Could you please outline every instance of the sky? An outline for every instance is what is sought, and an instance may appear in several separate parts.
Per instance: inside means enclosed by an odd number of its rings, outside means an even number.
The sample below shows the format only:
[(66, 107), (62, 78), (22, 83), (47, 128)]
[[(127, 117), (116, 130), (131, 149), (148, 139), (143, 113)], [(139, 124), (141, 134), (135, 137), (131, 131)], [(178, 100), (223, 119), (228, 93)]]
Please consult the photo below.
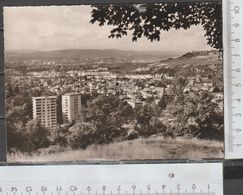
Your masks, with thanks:
[(28, 7), (4, 7), (4, 40), (5, 50), (28, 50), (43, 51), (69, 49), (111, 49), (134, 50), (140, 50), (186, 52), (200, 50), (208, 50), (212, 48), (207, 45), (206, 39), (204, 36), (205, 32), (201, 26), (194, 26), (187, 30), (171, 30), (167, 32), (162, 31), (161, 36), (161, 41), (152, 42), (145, 38), (141, 38), (137, 42), (133, 42), (130, 35), (124, 37), (120, 39), (112, 39), (108, 38), (112, 27), (108, 26), (99, 27), (98, 23), (92, 24), (90, 23), (91, 15), (91, 6), (84, 5), (80, 6), (50, 6)]

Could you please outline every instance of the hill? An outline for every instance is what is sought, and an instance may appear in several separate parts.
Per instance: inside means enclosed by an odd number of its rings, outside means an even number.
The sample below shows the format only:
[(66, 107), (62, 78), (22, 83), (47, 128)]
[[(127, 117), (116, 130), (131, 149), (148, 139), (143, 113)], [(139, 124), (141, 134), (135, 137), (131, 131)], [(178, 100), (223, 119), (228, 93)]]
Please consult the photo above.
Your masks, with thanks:
[(165, 59), (169, 57), (174, 57), (179, 55), (178, 53), (172, 52), (149, 51), (137, 51), (131, 50), (127, 51), (123, 50), (111, 49), (102, 50), (96, 49), (68, 49), (70, 50), (66, 50), (44, 51), (6, 51), (5, 54), (6, 59), (11, 60), (27, 60), (36, 59), (51, 60), (74, 59), (84, 60), (88, 58), (89, 59), (105, 59), (109, 58), (118, 59), (132, 60), (149, 61), (160, 61), (161, 59)]
[(167, 66), (171, 67), (179, 65), (181, 66), (196, 65), (208, 65), (217, 63), (222, 62), (222, 60), (218, 51), (214, 50), (210, 50), (212, 51), (197, 51), (189, 52), (177, 58), (169, 58), (165, 60), (161, 60), (157, 65)]
[(167, 71), (168, 69), (175, 70), (178, 68), (181, 68), (189, 66), (206, 66), (222, 64), (222, 59), (219, 52), (215, 50), (210, 50), (212, 51), (195, 51), (186, 53), (178, 57), (171, 57), (155, 62), (150, 63), (148, 66), (144, 67), (137, 68), (135, 71), (138, 73), (139, 72), (141, 73), (144, 72), (157, 74), (155, 73), (162, 73), (166, 70)]

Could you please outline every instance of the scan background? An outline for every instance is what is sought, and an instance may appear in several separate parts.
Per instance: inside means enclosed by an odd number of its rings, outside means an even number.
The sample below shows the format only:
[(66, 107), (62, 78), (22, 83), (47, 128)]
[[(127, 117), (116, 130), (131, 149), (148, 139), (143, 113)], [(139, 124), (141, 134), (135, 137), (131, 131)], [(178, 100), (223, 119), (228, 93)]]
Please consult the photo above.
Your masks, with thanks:
[[(22, 6), (53, 5), (74, 5), (98, 3), (106, 3), (106, 0), (44, 0), (40, 1), (28, 0), (2, 0), (0, 3), (0, 158), (1, 166), (9, 165), (6, 162), (6, 142), (5, 119), (5, 94), (4, 85), (5, 87), (4, 80), (4, 55), (3, 20), (3, 6)], [(241, 160), (230, 161), (224, 160), (224, 195), (243, 195), (243, 185), (242, 187), (243, 179), (243, 161)], [(134, 1), (130, 0), (115, 0), (110, 0), (109, 3), (128, 3), (126, 2), (135, 3), (144, 3), (146, 0), (138, 0)], [(147, 0), (146, 2), (154, 3), (159, 1), (151, 0)], [(174, 163), (171, 160), (170, 163)], [(218, 1), (216, 0), (210, 0), (213, 1)], [(142, 163), (140, 162), (134, 162), (137, 163)], [(151, 161), (147, 163), (152, 163)], [(155, 163), (159, 163), (158, 161)], [(172, 1), (174, 0), (169, 0)]]

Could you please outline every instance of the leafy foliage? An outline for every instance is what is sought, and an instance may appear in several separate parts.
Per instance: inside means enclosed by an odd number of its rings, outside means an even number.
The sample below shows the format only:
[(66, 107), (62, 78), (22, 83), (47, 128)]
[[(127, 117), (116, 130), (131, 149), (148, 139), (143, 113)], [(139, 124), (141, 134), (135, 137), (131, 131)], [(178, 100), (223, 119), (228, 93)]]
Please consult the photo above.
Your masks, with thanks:
[(218, 50), (222, 50), (222, 18), (221, 2), (180, 2), (172, 3), (166, 3), (148, 4), (140, 6), (140, 9), (136, 6), (132, 4), (120, 5), (108, 5), (100, 6), (102, 5), (93, 6), (91, 23), (97, 22), (100, 26), (107, 25), (114, 26), (110, 33), (109, 38), (120, 38), (123, 36), (128, 34), (128, 30), (132, 32), (132, 40), (136, 41), (143, 36), (152, 41), (160, 41), (160, 31), (168, 31), (171, 29), (189, 29), (193, 25), (202, 25), (206, 32), (205, 36), (209, 45)]
[[(204, 76), (208, 77), (209, 71), (211, 75), (217, 74), (222, 74), (222, 70), (213, 70), (208, 67), (203, 68), (199, 70), (195, 67), (189, 67), (178, 70), (177, 75), (172, 83), (173, 93), (175, 97), (174, 102), (175, 107), (174, 114), (176, 117), (177, 122), (176, 125), (176, 129), (177, 133), (189, 134), (195, 137), (199, 137), (205, 139), (217, 139), (222, 141), (224, 133), (223, 129), (223, 122), (224, 124), (223, 115), (223, 99), (217, 100), (216, 96), (218, 96), (212, 92), (207, 91), (209, 90), (200, 89), (203, 77)], [(190, 82), (193, 77), (193, 74), (198, 73), (196, 72), (201, 71), (198, 77), (191, 86)], [(217, 82), (213, 84), (216, 86), (221, 85), (221, 81), (217, 80)], [(208, 69), (205, 73), (204, 69)], [(198, 84), (200, 86), (193, 86)]]
[(223, 114), (222, 109), (220, 109), (217, 103), (213, 101), (214, 97), (202, 90), (197, 92), (191, 92), (185, 97), (183, 102), (178, 103), (178, 108), (177, 112), (178, 116), (179, 124), (183, 124), (183, 131), (195, 136), (202, 138), (223, 140)]
[(28, 140), (31, 147), (35, 150), (49, 146), (50, 143), (48, 138), (49, 134), (49, 130), (42, 126), (39, 120), (31, 120), (33, 121), (29, 121), (26, 126), (25, 135), (27, 139)]
[(157, 110), (154, 107), (149, 104), (147, 104), (143, 106), (137, 106), (139, 107), (135, 108), (135, 116), (137, 123), (135, 130), (138, 131), (139, 135), (146, 137), (152, 135), (152, 134), (161, 133), (165, 132), (165, 127), (161, 121), (156, 117), (157, 113), (156, 114)]
[(49, 139), (52, 145), (61, 145), (59, 146), (63, 147), (67, 146), (68, 142), (67, 144), (67, 138), (69, 134), (69, 125), (64, 125), (60, 126), (60, 125), (50, 131)]
[(85, 118), (85, 121), (96, 125), (96, 134), (98, 137), (97, 142), (100, 143), (107, 143), (111, 142), (113, 138), (119, 136), (122, 132), (121, 126), (130, 118), (133, 112), (132, 113), (132, 108), (127, 102), (123, 102), (118, 96), (114, 95), (101, 95), (92, 101), (93, 102), (88, 103), (88, 107)]
[(71, 133), (69, 134), (67, 138), (68, 140), (68, 145), (72, 147), (73, 148), (86, 148), (88, 145), (93, 144), (96, 142), (97, 138), (97, 130), (95, 126), (93, 124), (89, 123), (77, 123), (70, 129)]
[(8, 133), (7, 138), (8, 150), (11, 151), (17, 150), (22, 151), (26, 151), (26, 149), (30, 149), (28, 141), (27, 141), (25, 136), (21, 130), (22, 128), (23, 130), (23, 125), (20, 123), (13, 123), (7, 122), (7, 127)]

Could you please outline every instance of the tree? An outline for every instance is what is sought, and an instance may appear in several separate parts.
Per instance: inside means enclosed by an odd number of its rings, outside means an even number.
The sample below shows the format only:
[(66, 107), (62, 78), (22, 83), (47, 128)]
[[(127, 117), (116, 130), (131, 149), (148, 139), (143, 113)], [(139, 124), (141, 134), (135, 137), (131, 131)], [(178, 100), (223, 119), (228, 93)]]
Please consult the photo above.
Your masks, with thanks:
[(83, 123), (78, 123), (74, 125), (74, 126), (70, 128), (70, 132), (71, 132), (68, 136), (68, 145), (75, 149), (80, 148), (81, 148), (85, 149), (88, 145), (96, 143), (97, 139), (98, 139), (97, 134), (96, 126), (90, 123), (85, 122)]
[(197, 91), (192, 91), (184, 97), (184, 102), (178, 102), (177, 107), (177, 116), (180, 127), (181, 126), (184, 133), (188, 133), (194, 136), (197, 136), (201, 138), (208, 139), (217, 139), (222, 141), (224, 133), (223, 128), (224, 119), (223, 114), (223, 110), (219, 108), (219, 104), (213, 101), (214, 96), (206, 91), (201, 90)]
[(57, 123), (59, 124), (63, 124), (63, 120), (62, 105), (62, 96), (63, 95), (59, 94), (58, 93), (56, 101), (57, 109)]
[(157, 111), (158, 112), (154, 106), (150, 104), (144, 104), (146, 105), (142, 105), (135, 108), (135, 118), (137, 122), (135, 130), (139, 133), (139, 135), (146, 137), (156, 133), (162, 133), (165, 131), (165, 127), (161, 121), (159, 120), (157, 116), (158, 115)]
[(122, 132), (121, 131), (122, 124), (126, 123), (126, 121), (130, 119), (133, 112), (132, 107), (126, 103), (121, 100), (120, 98), (115, 95), (100, 95), (92, 101), (88, 103), (87, 111), (85, 115), (85, 121), (94, 124), (96, 127), (96, 133), (98, 137), (97, 142), (102, 144), (111, 142), (113, 138), (118, 137)]
[(67, 146), (67, 139), (69, 132), (69, 126), (67, 125), (58, 125), (58, 126), (51, 130), (49, 137), (50, 141), (52, 145), (60, 145), (61, 147), (65, 146), (63, 147)]
[(23, 132), (19, 131), (19, 129), (23, 129), (24, 128), (21, 122), (13, 123), (11, 120), (10, 122), (7, 118), (6, 128), (7, 126), (7, 141), (8, 151), (11, 152), (17, 150), (27, 152), (31, 150), (30, 146)]
[(158, 105), (162, 110), (165, 109), (167, 104), (166, 103), (165, 97), (164, 94), (158, 103)]
[(27, 139), (32, 146), (33, 148), (33, 150), (37, 150), (41, 148), (43, 148), (49, 146), (49, 142), (50, 143), (48, 138), (49, 136), (49, 130), (41, 125), (40, 121), (36, 119), (33, 119), (26, 124), (26, 128), (25, 133)]
[(119, 110), (119, 114), (123, 122), (124, 120), (124, 123), (127, 119), (131, 119), (134, 113), (132, 106), (125, 101), (121, 101), (123, 102), (120, 102), (118, 109)]
[(103, 6), (99, 5), (93, 6), (91, 23), (97, 22), (100, 26), (107, 25), (114, 26), (110, 33), (109, 38), (120, 38), (123, 36), (128, 34), (128, 30), (132, 32), (132, 40), (135, 41), (143, 36), (152, 41), (160, 41), (160, 31), (168, 31), (171, 29), (189, 29), (193, 25), (202, 25), (202, 26), (206, 32), (205, 36), (209, 45), (222, 52), (222, 6), (221, 2), (178, 2), (176, 3), (162, 3), (138, 5), (131, 4), (119, 5), (108, 5)]
[(135, 119), (136, 119), (138, 124), (140, 124), (144, 126), (148, 126), (151, 119), (154, 113), (153, 111), (154, 111), (151, 105), (149, 104), (145, 104), (147, 105), (142, 106), (144, 105), (136, 106), (135, 109)]

